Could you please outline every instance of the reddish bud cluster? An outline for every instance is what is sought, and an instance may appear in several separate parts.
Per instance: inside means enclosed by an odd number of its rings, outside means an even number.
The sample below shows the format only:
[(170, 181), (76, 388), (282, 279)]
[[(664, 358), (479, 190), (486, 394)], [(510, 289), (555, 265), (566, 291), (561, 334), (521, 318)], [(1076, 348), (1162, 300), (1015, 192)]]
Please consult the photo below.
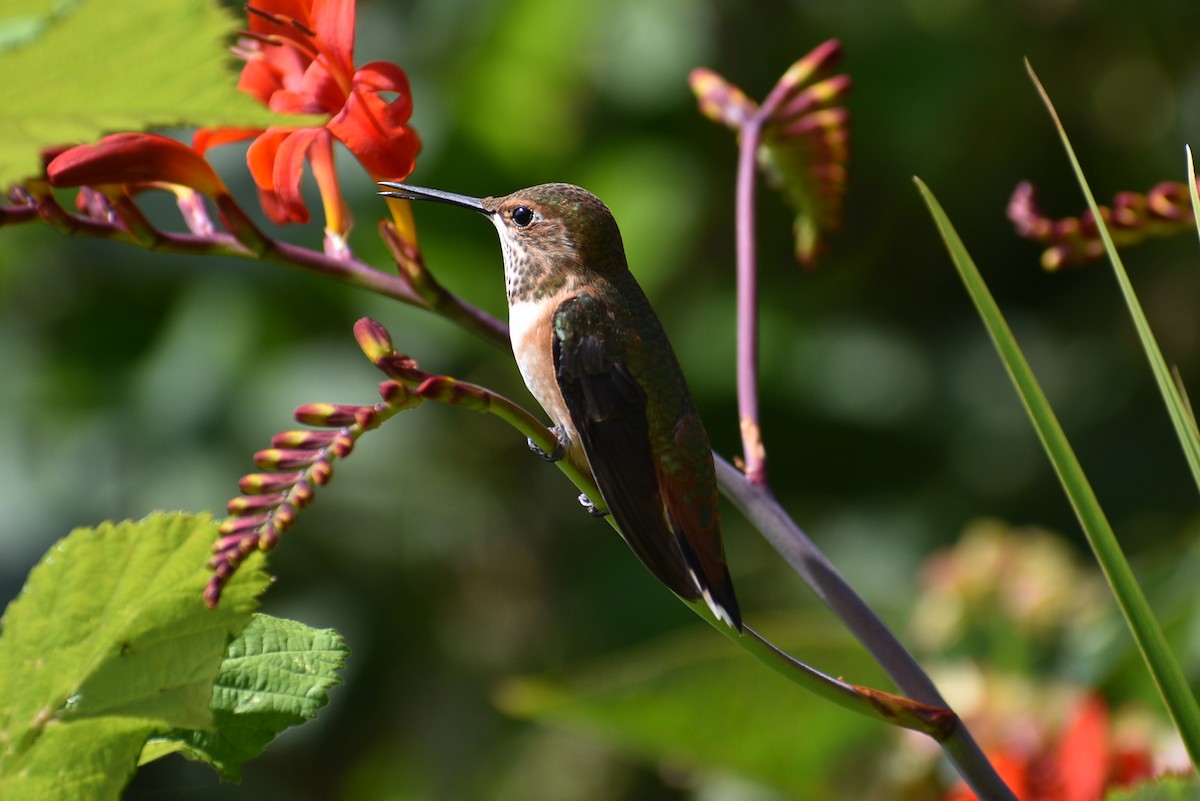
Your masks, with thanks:
[[(1026, 181), (1016, 187), (1008, 204), (1007, 213), (1020, 236), (1048, 246), (1041, 258), (1044, 269), (1056, 270), (1064, 266), (1081, 264), (1098, 259), (1104, 254), (1103, 244), (1093, 215), (1089, 209), (1077, 217), (1069, 217), (1055, 220), (1046, 216), (1037, 204), (1034, 186)], [(1115, 245), (1121, 247), (1136, 244), (1150, 237), (1170, 235), (1190, 229), (1194, 224), (1188, 186), (1178, 182), (1162, 182), (1146, 193), (1122, 192), (1116, 195), (1111, 206), (1099, 206), (1100, 214)]]
[(709, 69), (695, 69), (688, 78), (703, 115), (744, 135), (748, 127), (762, 130), (757, 158), (768, 179), (782, 190), (795, 211), (796, 259), (804, 266), (813, 266), (823, 246), (826, 236), (840, 227), (842, 206), (848, 178), (846, 166), (849, 156), (849, 111), (842, 105), (852, 86), (851, 76), (843, 74), (816, 80), (839, 64), (843, 51), (839, 41), (828, 40), (791, 65), (759, 107), (743, 91)]
[[(354, 325), (354, 334), (365, 356), (389, 378), (379, 384), (380, 403), (364, 406), (318, 403), (301, 406), (294, 413), (295, 420), (314, 429), (285, 430), (272, 438), (271, 447), (254, 454), (255, 466), (263, 471), (244, 476), (238, 484), (244, 496), (232, 500), (226, 505), (230, 517), (223, 523), (208, 566), (214, 572), (205, 593), (206, 603), (215, 607), (225, 582), (252, 551), (274, 549), (280, 535), (292, 525), (297, 512), (311, 503), (315, 489), (328, 483), (332, 477), (334, 461), (350, 454), (358, 437), (404, 410), (411, 409), (428, 400), (482, 412), (496, 411), (497, 397), (487, 389), (445, 376), (422, 372), (414, 360), (397, 352), (385, 327), (365, 317)], [(513, 403), (501, 399), (501, 416), (512, 416)]]
[(271, 447), (254, 454), (255, 467), (263, 471), (244, 476), (238, 484), (243, 495), (226, 504), (230, 517), (223, 522), (208, 567), (214, 572), (205, 593), (206, 604), (216, 606), (225, 583), (245, 558), (255, 550), (269, 551), (275, 547), (281, 534), (293, 525), (297, 512), (310, 505), (316, 488), (326, 485), (332, 478), (334, 461), (349, 456), (359, 436), (375, 428), (392, 415), (418, 404), (421, 396), (411, 393), (401, 380), (425, 381), (429, 376), (419, 371), (414, 361), (395, 352), (386, 328), (366, 318), (355, 324), (355, 334), (367, 357), (392, 378), (380, 384), (381, 403), (361, 406), (323, 403), (305, 404), (294, 411), (296, 421), (315, 428), (283, 431), (272, 438)]

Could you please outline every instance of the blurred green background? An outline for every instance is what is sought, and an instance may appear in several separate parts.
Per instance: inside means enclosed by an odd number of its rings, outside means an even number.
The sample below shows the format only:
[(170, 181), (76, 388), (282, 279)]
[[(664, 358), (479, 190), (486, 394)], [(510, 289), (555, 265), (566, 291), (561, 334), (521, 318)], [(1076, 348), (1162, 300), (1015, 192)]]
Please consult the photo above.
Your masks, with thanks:
[[(411, 182), (481, 196), (557, 179), (585, 185), (604, 198), (621, 224), (631, 265), (666, 323), (719, 453), (739, 452), (733, 384), (733, 190), (735, 149), (731, 134), (698, 116), (685, 77), (703, 64), (761, 98), (790, 63), (827, 37), (842, 39), (853, 78), (853, 152), (844, 228), (819, 270), (806, 274), (792, 263), (788, 212), (773, 193), (760, 192), (763, 424), (773, 488), (794, 517), (884, 616), (903, 631), (922, 561), (980, 515), (1060, 529), (1084, 548), (1064, 498), (910, 180), (919, 174), (946, 207), (1024, 345), (1124, 544), (1142, 566), (1174, 559), (1191, 545), (1195, 495), (1107, 265), (1047, 275), (1003, 215), (1016, 182), (1033, 179), (1050, 215), (1076, 214), (1085, 206), (1021, 61), (1028, 56), (1053, 98), (1101, 202), (1117, 191), (1185, 177), (1183, 148), (1200, 125), (1200, 6), (1189, 2), (914, 0), (883, 2), (622, 0), (606, 3), (360, 0), (356, 60), (391, 59), (409, 71), (424, 149)], [(811, 775), (855, 770), (828, 743), (873, 743), (882, 728), (811, 698), (724, 646), (645, 572), (609, 529), (580, 510), (572, 487), (496, 420), (430, 405), (366, 437), (270, 559), (277, 578), (265, 610), (341, 631), (353, 649), (344, 684), (317, 721), (285, 736), (232, 787), (204, 768), (173, 759), (141, 771), (127, 798), (562, 799), (755, 799), (830, 792)], [(511, 359), (441, 320), (369, 294), (271, 265), (156, 254), (29, 227), (0, 232), (0, 599), (11, 599), (40, 553), (72, 527), (164, 509), (219, 510), (295, 406), (312, 401), (372, 403), (379, 375), (358, 353), (350, 328), (364, 314), (379, 320), (420, 364), (528, 400)], [(512, 676), (547, 673), (595, 690), (641, 666), (652, 674), (680, 652), (712, 657), (712, 676), (678, 715), (659, 721), (668, 741), (680, 725), (705, 744), (672, 760), (651, 734), (627, 739), (565, 713), (548, 728), (504, 715), (548, 688), (508, 683)], [(729, 508), (725, 542), (746, 615), (823, 669), (861, 683), (880, 682), (801, 583)], [(1130, 250), (1126, 262), (1165, 353), (1193, 389), (1200, 362), (1196, 239), (1185, 235)], [(500, 316), (505, 308), (496, 234), (475, 215), (427, 205), (415, 209), (428, 266), (452, 290)], [(752, 751), (764, 739), (801, 773), (769, 789), (731, 778), (730, 765), (689, 762), (688, 753)], [(384, 211), (365, 175), (347, 158), (342, 179), (359, 224), (351, 241), (358, 257), (380, 266), (390, 263), (372, 228)], [(241, 150), (233, 146), (214, 157), (220, 173), (254, 206)], [(282, 235), (319, 248), (315, 226)], [(738, 724), (776, 714), (779, 730)]]

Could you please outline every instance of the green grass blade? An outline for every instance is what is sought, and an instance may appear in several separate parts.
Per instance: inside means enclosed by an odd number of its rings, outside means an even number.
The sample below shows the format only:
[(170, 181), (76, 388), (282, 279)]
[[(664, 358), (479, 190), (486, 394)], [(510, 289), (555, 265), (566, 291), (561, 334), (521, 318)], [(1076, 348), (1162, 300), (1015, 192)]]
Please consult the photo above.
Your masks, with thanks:
[[(1200, 489), (1200, 438), (1191, 424), (1186, 405), (1172, 379), (1170, 371), (1154, 337), (1105, 223), (1061, 122), (1045, 90), (1027, 60), (1026, 67), (1051, 116), (1096, 223), (1100, 235), (1154, 376), (1198, 489)], [(1195, 184), (1193, 179), (1191, 192), (1195, 209)]]
[(1200, 235), (1200, 198), (1197, 191), (1195, 170), (1193, 156), (1190, 146), (1185, 146), (1187, 162), (1189, 191), (1193, 212), (1193, 216), (1196, 222), (1198, 235)]
[(1200, 765), (1200, 711), (1177, 662), (1124, 555), (1089, 483), (1052, 409), (1004, 318), (961, 240), (941, 207), (922, 181), (914, 179), (939, 229), (961, 278), (982, 318), (1050, 459), (1126, 620), (1194, 765)]
[(1173, 381), (1182, 401), (1187, 417), (1187, 421), (1193, 436), (1200, 438), (1200, 428), (1198, 428), (1194, 409), (1178, 368), (1173, 366), (1171, 371)]

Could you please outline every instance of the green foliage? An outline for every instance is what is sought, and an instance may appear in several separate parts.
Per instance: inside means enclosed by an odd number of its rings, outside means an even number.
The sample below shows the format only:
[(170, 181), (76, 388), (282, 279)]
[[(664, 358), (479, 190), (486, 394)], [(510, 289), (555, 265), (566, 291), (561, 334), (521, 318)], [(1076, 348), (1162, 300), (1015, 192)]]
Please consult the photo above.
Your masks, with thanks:
[(328, 702), (327, 688), (341, 682), (336, 672), (343, 667), (348, 650), (340, 636), (332, 630), (316, 630), (294, 621), (257, 614), (229, 647), (216, 678), (212, 700), (214, 730), (177, 731), (151, 740), (141, 754), (142, 764), (175, 751), (210, 764), (227, 779), (240, 780), (240, 765), (257, 756), (280, 732), (315, 716), (319, 708)]
[[(76, 530), (49, 550), (0, 621), (0, 686), (8, 688), (0, 700), (0, 796), (18, 798), (115, 799), (138, 763), (175, 750), (162, 743), (184, 741), (193, 753), (209, 759), (225, 776), (236, 777), (238, 764), (256, 754), (279, 731), (312, 715), (321, 704), (346, 651), (334, 633), (309, 630), (293, 622), (250, 616), (257, 597), (268, 584), (260, 555), (253, 556), (228, 586), (220, 607), (210, 611), (201, 600), (208, 573), (203, 567), (218, 531), (209, 517), (158, 513), (143, 520)], [(143, 754), (148, 737), (165, 735)]]
[[(629, 751), (711, 773), (734, 773), (780, 789), (792, 797), (821, 797), (836, 773), (829, 768), (853, 748), (868, 747), (884, 734), (884, 729), (776, 680), (729, 643), (712, 637), (708, 630), (693, 630), (623, 653), (611, 654), (591, 664), (579, 666), (562, 675), (512, 679), (501, 687), (497, 703), (508, 713), (599, 737)], [(883, 681), (849, 637), (820, 635), (784, 645), (810, 660), (851, 665), (855, 680), (866, 678)], [(789, 616), (786, 630), (816, 632), (822, 628), (812, 620)]]
[(232, 57), (223, 47), (237, 28), (235, 17), (213, 0), (128, 0), (117, 15), (109, 3), (93, 0), (56, 4), (54, 11), (19, 0), (0, 0), (0, 81), (4, 87), (4, 125), (0, 126), (0, 187), (39, 173), (39, 152), (45, 147), (93, 140), (107, 132), (173, 126), (264, 126), (284, 121), (237, 89)]
[(1195, 776), (1185, 777), (1170, 776), (1153, 781), (1144, 782), (1128, 789), (1112, 791), (1104, 797), (1107, 801), (1200, 801), (1200, 781)]
[(156, 515), (139, 522), (79, 529), (55, 545), (31, 573), (26, 586), (5, 612), (0, 640), (0, 686), (22, 690), (0, 699), (0, 728), (6, 748), (0, 754), (0, 780), (11, 797), (40, 797), (37, 788), (58, 784), (63, 797), (114, 797), (132, 770), (143, 742), (153, 731), (211, 726), (209, 699), (226, 644), (249, 620), (255, 597), (267, 584), (262, 570), (245, 570), (220, 609), (208, 611), (200, 600), (207, 572), (202, 568), (216, 531), (208, 517)]
[(54, 19), (75, 4), (73, 0), (25, 0), (25, 2), (0, 4), (0, 53), (37, 38)]

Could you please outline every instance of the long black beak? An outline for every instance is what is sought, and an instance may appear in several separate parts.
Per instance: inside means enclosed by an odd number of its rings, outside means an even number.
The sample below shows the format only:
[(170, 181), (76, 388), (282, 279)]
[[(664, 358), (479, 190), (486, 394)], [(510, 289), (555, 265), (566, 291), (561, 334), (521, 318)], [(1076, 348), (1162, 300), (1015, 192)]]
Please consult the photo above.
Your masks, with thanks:
[(379, 182), (380, 186), (386, 187), (396, 190), (378, 193), (383, 196), (412, 200), (429, 200), (441, 202), (475, 210), (482, 213), (491, 213), (484, 206), (481, 199), (440, 190), (419, 187), (393, 182)]

